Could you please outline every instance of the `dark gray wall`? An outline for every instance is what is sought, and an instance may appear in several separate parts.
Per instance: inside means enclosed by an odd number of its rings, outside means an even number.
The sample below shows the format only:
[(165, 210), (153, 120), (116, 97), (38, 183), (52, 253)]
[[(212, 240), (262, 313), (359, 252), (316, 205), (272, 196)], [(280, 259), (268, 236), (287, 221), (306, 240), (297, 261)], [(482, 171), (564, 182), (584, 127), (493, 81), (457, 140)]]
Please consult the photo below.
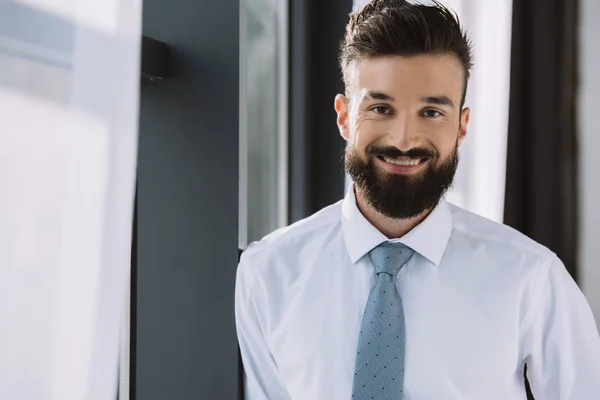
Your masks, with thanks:
[(336, 94), (345, 92), (338, 63), (339, 45), (344, 36), (349, 13), (352, 9), (353, 0), (303, 0), (290, 2), (290, 125), (290, 132), (289, 217), (291, 222), (298, 221), (343, 198), (345, 180), (343, 158), (345, 143), (339, 134), (333, 105)]
[(185, 0), (144, 0), (143, 34), (170, 44), (173, 55), (173, 77), (165, 81), (142, 86), (141, 95), (138, 194), (138, 249), (136, 371), (136, 400), (234, 399), (237, 388), (237, 352), (233, 308), (238, 228), (238, 29), (239, 13), (238, 0), (205, 1)]

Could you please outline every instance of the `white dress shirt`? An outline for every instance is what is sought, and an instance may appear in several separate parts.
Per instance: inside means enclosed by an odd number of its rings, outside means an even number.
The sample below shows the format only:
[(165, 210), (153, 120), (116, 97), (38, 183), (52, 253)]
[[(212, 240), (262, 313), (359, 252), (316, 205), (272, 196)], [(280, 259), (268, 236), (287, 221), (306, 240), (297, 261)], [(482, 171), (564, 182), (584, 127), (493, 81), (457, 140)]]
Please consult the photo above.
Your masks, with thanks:
[[(511, 228), (492, 222), (441, 200), (434, 211), (420, 224), (398, 241), (417, 251), (397, 275), (397, 287), (405, 311), (406, 343), (404, 389), (404, 400), (522, 400), (526, 399), (523, 373), (525, 362), (533, 392), (537, 400), (600, 400), (600, 337), (587, 300), (555, 254)], [(354, 194), (351, 188), (345, 199), (308, 218), (276, 232), (253, 244), (243, 254), (237, 272), (235, 309), (238, 336), (245, 372), (245, 392), (247, 400), (347, 400), (351, 398), (354, 369), (361, 319), (376, 275), (367, 253), (388, 239), (366, 220), (357, 207)]]

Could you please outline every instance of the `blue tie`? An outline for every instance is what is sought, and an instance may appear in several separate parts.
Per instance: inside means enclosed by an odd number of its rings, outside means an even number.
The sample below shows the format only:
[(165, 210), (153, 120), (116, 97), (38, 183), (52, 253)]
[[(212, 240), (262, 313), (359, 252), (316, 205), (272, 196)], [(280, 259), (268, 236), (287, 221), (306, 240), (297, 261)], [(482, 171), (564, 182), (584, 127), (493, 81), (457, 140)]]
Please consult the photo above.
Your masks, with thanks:
[(376, 272), (376, 283), (370, 293), (363, 317), (356, 356), (352, 396), (352, 400), (398, 400), (402, 399), (404, 376), (405, 332), (403, 306), (395, 285), (396, 277), (399, 271), (415, 252), (401, 243), (393, 243), (385, 242), (370, 252), (370, 256)]

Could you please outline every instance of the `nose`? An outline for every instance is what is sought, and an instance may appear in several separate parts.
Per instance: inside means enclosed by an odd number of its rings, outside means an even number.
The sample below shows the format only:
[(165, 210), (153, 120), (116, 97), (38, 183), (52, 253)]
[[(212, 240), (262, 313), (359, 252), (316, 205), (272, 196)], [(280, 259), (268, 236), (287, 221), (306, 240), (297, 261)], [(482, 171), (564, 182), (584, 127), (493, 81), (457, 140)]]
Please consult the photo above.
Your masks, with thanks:
[(402, 113), (398, 113), (391, 128), (390, 135), (390, 144), (402, 151), (407, 151), (420, 145), (420, 141), (415, 122), (410, 119), (406, 112)]

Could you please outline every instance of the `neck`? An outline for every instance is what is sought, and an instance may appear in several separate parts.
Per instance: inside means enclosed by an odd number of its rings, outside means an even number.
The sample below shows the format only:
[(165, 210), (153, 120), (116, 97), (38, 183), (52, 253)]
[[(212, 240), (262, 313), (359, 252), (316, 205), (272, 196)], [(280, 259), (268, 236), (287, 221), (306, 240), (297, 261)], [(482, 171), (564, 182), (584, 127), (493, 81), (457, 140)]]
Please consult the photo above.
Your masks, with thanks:
[(430, 214), (433, 208), (425, 210), (424, 212), (415, 217), (407, 219), (395, 219), (384, 216), (367, 203), (363, 195), (355, 188), (356, 199), (358, 208), (366, 219), (383, 234), (389, 239), (401, 238), (418, 225)]

